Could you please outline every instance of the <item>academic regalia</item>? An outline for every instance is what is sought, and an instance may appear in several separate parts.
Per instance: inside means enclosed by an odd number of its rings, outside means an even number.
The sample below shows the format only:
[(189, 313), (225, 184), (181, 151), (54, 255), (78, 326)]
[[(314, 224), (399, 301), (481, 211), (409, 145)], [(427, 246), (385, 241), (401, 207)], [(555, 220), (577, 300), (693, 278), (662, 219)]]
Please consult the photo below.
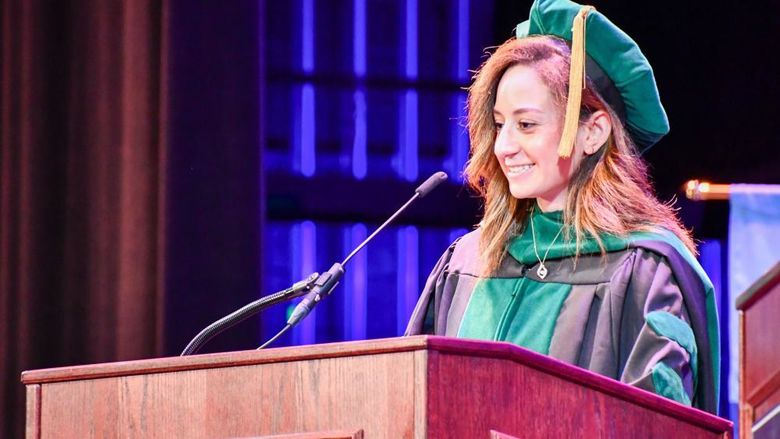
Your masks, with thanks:
[[(584, 239), (577, 254), (572, 231), (560, 235), (563, 225), (560, 212), (540, 213), (536, 208), (519, 232), (507, 242), (508, 253), (496, 272), (483, 278), (479, 247), (480, 228), (462, 237), (448, 248), (431, 274), (409, 324), (407, 334), (431, 334), (508, 341), (707, 411), (717, 413), (719, 375), (719, 338), (713, 286), (691, 253), (673, 233), (659, 229), (654, 233), (632, 233), (625, 237), (602, 235), (605, 254), (594, 239)], [(582, 91), (586, 76), (624, 124), (635, 145), (644, 152), (669, 132), (669, 123), (659, 95), (651, 66), (634, 41), (593, 7), (579, 5), (568, 0), (535, 0), (527, 20), (516, 27), (517, 39), (535, 35), (551, 35), (571, 43), (568, 96), (558, 154), (562, 159), (571, 156), (580, 119)], [(536, 246), (534, 235), (529, 223), (536, 226)]]
[(675, 236), (668, 232), (636, 233), (625, 239), (611, 236), (602, 237), (608, 252), (603, 257), (594, 239), (584, 242), (575, 266), (574, 243), (556, 236), (563, 226), (560, 212), (546, 213), (534, 212), (537, 247), (550, 250), (543, 262), (548, 272), (543, 279), (538, 274), (540, 263), (533, 250), (531, 229), (527, 227), (509, 245), (509, 253), (496, 273), (488, 277), (479, 277), (482, 269), (478, 249), (480, 228), (463, 236), (448, 248), (430, 275), (407, 329), (407, 335), (430, 334), (510, 342), (713, 413), (717, 411), (718, 337), (713, 288), (695, 259)]

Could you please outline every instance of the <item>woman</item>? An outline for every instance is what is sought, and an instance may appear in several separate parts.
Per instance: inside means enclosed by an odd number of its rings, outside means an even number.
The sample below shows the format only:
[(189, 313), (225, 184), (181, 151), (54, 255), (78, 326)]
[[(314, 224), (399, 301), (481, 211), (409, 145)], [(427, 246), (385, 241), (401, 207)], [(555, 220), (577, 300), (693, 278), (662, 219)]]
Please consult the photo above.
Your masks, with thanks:
[(669, 130), (649, 64), (631, 39), (597, 12), (565, 0), (535, 1), (528, 22), (518, 26), (518, 37), (501, 45), (479, 70), (469, 93), (468, 123), (472, 155), (466, 170), (469, 183), (484, 199), (484, 216), (478, 228), (451, 244), (433, 271), (410, 322), (407, 334), (425, 333), (510, 342), (714, 413), (717, 409), (718, 336), (712, 285), (694, 258), (695, 247), (690, 235), (681, 225), (673, 209), (655, 198), (637, 146), (649, 147)]

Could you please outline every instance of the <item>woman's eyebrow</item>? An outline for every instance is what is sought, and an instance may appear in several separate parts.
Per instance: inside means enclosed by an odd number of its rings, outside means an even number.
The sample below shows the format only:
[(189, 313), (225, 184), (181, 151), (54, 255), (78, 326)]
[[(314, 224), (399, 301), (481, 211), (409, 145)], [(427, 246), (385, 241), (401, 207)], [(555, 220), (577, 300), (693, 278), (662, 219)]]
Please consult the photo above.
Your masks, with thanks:
[[(513, 115), (516, 115), (529, 112), (538, 113), (542, 113), (542, 110), (539, 109), (535, 107), (521, 107), (514, 109), (512, 112)], [(493, 108), (493, 113), (494, 115), (498, 115), (503, 114), (495, 108)]]

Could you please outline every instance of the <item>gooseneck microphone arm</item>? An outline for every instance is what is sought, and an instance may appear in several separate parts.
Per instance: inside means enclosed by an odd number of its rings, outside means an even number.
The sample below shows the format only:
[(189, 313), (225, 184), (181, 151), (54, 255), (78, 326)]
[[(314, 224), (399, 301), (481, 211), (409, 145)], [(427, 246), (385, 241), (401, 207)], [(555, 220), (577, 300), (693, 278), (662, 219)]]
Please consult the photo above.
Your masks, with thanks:
[(299, 297), (310, 291), (315, 281), (319, 278), (319, 274), (315, 272), (310, 275), (306, 278), (294, 284), (289, 288), (261, 298), (252, 302), (220, 319), (206, 327), (191, 340), (180, 355), (183, 356), (195, 354), (202, 346), (214, 337), (225, 330), (258, 313), (267, 307)]
[(367, 245), (370, 240), (371, 240), (388, 225), (404, 211), (408, 206), (421, 197), (418, 192), (407, 201), (407, 202), (380, 226), (357, 247), (341, 262), (342, 266), (346, 265), (361, 249)]
[(418, 199), (424, 197), (436, 187), (447, 179), (447, 175), (443, 172), (440, 171), (430, 176), (428, 179), (415, 189), (415, 194), (389, 218), (381, 225), (357, 247), (342, 261), (341, 265), (344, 266), (370, 241), (381, 231), (403, 212), (408, 208), (408, 206)]
[(183, 356), (194, 354), (207, 342), (218, 334), (270, 306), (305, 295), (304, 299), (297, 305), (284, 328), (260, 347), (261, 349), (273, 342), (285, 332), (305, 318), (314, 307), (335, 288), (344, 273), (344, 266), (370, 241), (382, 230), (403, 212), (414, 201), (425, 196), (438, 185), (447, 179), (447, 175), (443, 172), (437, 172), (430, 177), (415, 190), (415, 194), (399, 209), (356, 248), (340, 263), (335, 263), (328, 271), (321, 274), (314, 273), (285, 290), (261, 298), (218, 320), (205, 328), (190, 341), (181, 354)]
[(441, 171), (432, 175), (415, 190), (415, 194), (389, 218), (348, 255), (341, 263), (334, 263), (329, 270), (318, 277), (311, 290), (295, 308), (289, 318), (285, 327), (273, 338), (258, 349), (261, 349), (277, 338), (282, 333), (297, 324), (310, 313), (313, 308), (323, 299), (329, 295), (338, 284), (345, 271), (344, 266), (381, 231), (394, 220), (416, 200), (425, 196), (437, 186), (447, 179), (447, 175)]

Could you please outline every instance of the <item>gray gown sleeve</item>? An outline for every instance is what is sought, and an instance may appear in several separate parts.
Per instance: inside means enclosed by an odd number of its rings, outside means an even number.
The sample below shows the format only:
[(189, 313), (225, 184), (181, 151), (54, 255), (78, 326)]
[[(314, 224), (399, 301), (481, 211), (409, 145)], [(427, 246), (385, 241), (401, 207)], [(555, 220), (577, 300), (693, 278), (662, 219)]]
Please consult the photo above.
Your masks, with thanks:
[(635, 253), (631, 276), (626, 292), (618, 345), (621, 368), (620, 380), (690, 406), (697, 383), (697, 345), (681, 291), (670, 267), (664, 257), (650, 251), (640, 250)]
[(444, 289), (449, 272), (449, 265), (458, 240), (455, 240), (448, 248), (440, 258), (428, 277), (424, 288), (416, 305), (404, 334), (406, 336), (412, 335), (429, 334), (443, 335), (442, 331), (438, 331), (436, 322), (437, 318), (443, 311), (439, 309), (441, 306), (441, 298), (444, 293)]

